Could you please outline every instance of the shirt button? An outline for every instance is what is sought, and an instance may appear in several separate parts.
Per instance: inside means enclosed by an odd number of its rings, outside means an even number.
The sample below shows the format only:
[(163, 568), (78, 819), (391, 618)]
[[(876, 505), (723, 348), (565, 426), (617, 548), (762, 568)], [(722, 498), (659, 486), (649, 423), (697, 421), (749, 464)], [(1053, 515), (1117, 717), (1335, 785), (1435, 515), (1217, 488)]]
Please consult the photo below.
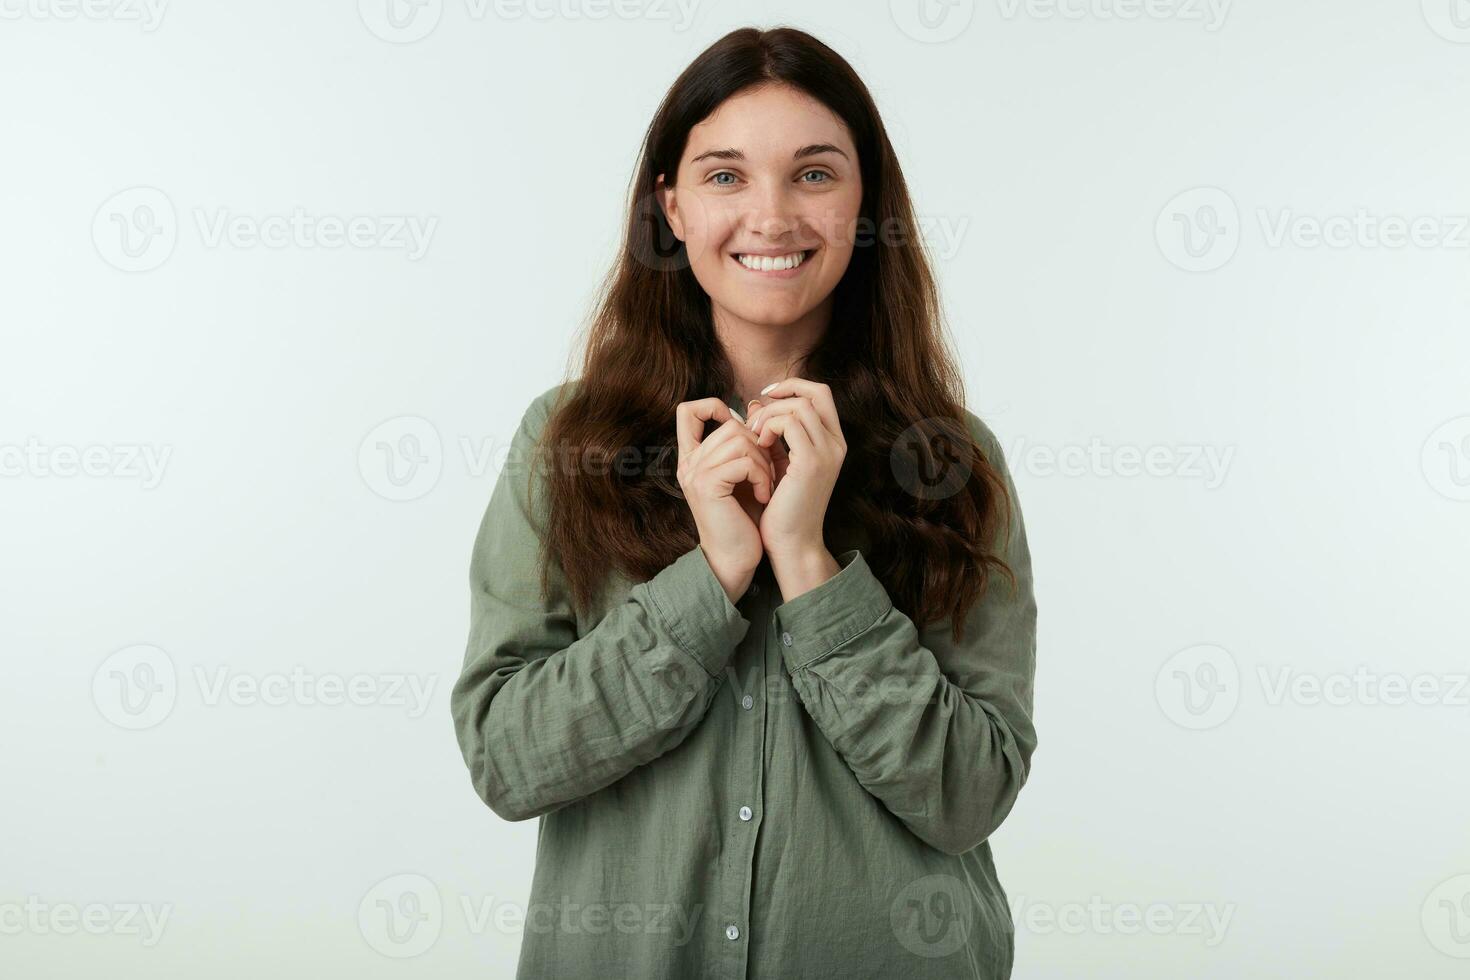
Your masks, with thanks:
[(752, 696), (747, 694), (742, 699), (741, 703), (743, 708), (749, 711), (753, 706), (754, 701)]
[(728, 939), (733, 941), (739, 938), (740, 932), (737, 926), (733, 924), (728, 924), (725, 930), (725, 933)]
[(742, 821), (748, 821), (752, 819), (753, 812), (749, 806), (742, 806), (739, 811), (739, 816)]
[(781, 639), (783, 644), (789, 648), (792, 644), (792, 637), (789, 632), (783, 631), (781, 635)]

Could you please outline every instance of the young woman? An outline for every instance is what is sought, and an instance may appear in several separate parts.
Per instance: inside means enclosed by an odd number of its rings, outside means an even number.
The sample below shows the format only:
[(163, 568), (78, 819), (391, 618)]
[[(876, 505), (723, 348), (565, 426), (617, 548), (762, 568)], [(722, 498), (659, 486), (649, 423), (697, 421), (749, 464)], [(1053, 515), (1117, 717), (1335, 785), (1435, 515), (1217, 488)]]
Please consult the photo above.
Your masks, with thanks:
[(964, 405), (962, 382), (945, 345), (938, 300), (895, 153), (864, 83), (835, 51), (796, 29), (738, 30), (706, 49), (677, 79), (652, 120), (637, 168), (623, 247), (589, 337), (580, 377), (545, 390), (525, 411), (473, 547), (471, 634), (451, 710), (475, 790), (505, 820), (541, 819), (518, 976), (544, 978), (1008, 977), (1014, 949), (1010, 914), (987, 844), (1024, 785), (1037, 740), (1032, 718), (1036, 610), (1022, 515), (995, 436)]

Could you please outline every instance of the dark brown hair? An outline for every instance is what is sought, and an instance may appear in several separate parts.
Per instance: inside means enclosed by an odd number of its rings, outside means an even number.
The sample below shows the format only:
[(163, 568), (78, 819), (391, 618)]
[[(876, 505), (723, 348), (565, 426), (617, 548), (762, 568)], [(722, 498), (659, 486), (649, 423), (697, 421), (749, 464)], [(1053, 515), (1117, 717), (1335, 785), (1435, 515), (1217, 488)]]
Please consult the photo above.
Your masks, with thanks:
[[(876, 231), (871, 241), (859, 235), (848, 267), (834, 291), (831, 327), (805, 360), (801, 376), (831, 386), (848, 449), (828, 508), (827, 526), (863, 527), (872, 542), (863, 555), (899, 610), (919, 625), (949, 617), (958, 641), (965, 612), (985, 589), (992, 567), (1010, 571), (990, 549), (1009, 519), (1006, 487), (965, 424), (963, 382), (945, 340), (939, 299), (897, 158), (867, 88), (848, 63), (827, 45), (800, 30), (743, 28), (727, 34), (700, 54), (669, 88), (649, 127), (630, 189), (627, 221), (619, 256), (607, 276), (587, 334), (578, 383), (552, 412), (537, 447), (557, 447), (548, 473), (542, 585), (552, 557), (561, 564), (575, 604), (585, 610), (613, 567), (642, 582), (700, 543), (691, 514), (675, 479), (677, 403), (733, 392), (734, 374), (715, 332), (709, 302), (654, 196), (659, 173), (673, 186), (689, 132), (730, 96), (771, 82), (792, 86), (823, 103), (847, 125), (857, 149), (863, 190), (859, 225)], [(966, 468), (959, 487), (941, 494), (925, 494), (895, 466), (895, 448), (919, 454), (909, 465), (922, 476), (961, 459)], [(611, 466), (562, 465), (565, 459), (619, 461)], [(665, 456), (650, 460), (648, 447), (662, 447)]]

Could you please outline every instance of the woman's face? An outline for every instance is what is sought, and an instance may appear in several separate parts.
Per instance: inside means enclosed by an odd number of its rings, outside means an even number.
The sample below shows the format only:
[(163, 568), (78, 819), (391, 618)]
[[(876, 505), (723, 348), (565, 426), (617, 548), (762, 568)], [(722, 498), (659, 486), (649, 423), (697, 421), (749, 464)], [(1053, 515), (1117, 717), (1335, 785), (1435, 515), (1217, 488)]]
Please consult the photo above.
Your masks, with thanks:
[(791, 86), (770, 84), (733, 95), (690, 132), (672, 189), (659, 174), (658, 193), (673, 232), (685, 244), (693, 273), (716, 307), (747, 323), (774, 326), (793, 324), (828, 298), (850, 262), (862, 194), (857, 152), (845, 124), (823, 104)]

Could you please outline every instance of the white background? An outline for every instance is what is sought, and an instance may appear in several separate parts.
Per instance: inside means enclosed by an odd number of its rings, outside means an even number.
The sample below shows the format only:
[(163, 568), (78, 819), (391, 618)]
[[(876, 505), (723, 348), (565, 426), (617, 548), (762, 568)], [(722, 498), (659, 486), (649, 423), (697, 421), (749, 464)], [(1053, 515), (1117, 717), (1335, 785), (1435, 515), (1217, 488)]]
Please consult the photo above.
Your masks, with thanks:
[[(1465, 554), (1470, 543), (1470, 230), (1470, 4), (1360, 0), (1028, 4), (1010, 0), (930, 5), (927, 28), (915, 2), (484, 6), (476, 0), (432, 2), (393, 28), (380, 1), (127, 4), (0, 0), (0, 270), (0, 642), (0, 973), (17, 977), (511, 977), (521, 929), (503, 925), (528, 896), (537, 826), (501, 822), (474, 796), (449, 723), (448, 694), (464, 654), (469, 544), (521, 411), (562, 375), (616, 241), (637, 144), (668, 84), (702, 48), (734, 26), (790, 24), (813, 31), (851, 60), (878, 100), (930, 238), (973, 409), (1000, 435), (1018, 484), (1036, 565), (1040, 634), (1034, 774), (991, 846), (1018, 919), (1016, 978), (1462, 977), (1470, 963), (1470, 865)], [(256, 242), (298, 208), (316, 234)], [(388, 932), (386, 911), (418, 899), (418, 931)], [(362, 218), (360, 244), (330, 246), (332, 224)], [(430, 232), (412, 249), (394, 224), (409, 217)], [(318, 703), (355, 682), (360, 703)], [(1419, 243), (1384, 243), (1419, 218)]]

